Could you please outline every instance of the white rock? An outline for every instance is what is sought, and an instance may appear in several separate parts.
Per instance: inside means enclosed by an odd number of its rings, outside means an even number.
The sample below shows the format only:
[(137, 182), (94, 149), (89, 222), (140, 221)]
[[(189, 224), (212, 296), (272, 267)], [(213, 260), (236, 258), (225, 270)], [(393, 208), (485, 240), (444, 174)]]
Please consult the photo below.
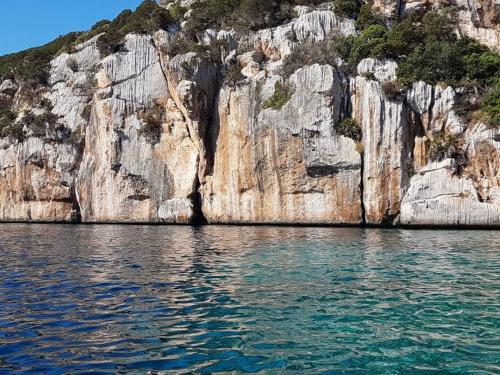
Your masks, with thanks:
[(0, 93), (7, 94), (12, 94), (16, 92), (18, 88), (18, 84), (13, 81), (9, 79), (5, 80), (0, 84)]
[(410, 186), (402, 201), (401, 208), (401, 223), (407, 225), (448, 225), (452, 226), (461, 225), (500, 225), (500, 205), (480, 202), (474, 183), (470, 178), (455, 176), (451, 160), (446, 160), (441, 163), (433, 163), (416, 175), (412, 177)]
[(281, 108), (262, 110), (262, 103), (274, 93), (275, 83), (281, 80), (280, 76), (259, 74), (246, 82), (233, 88), (223, 87), (219, 101), (219, 124), (217, 136), (214, 140), (216, 149), (213, 173), (208, 176), (201, 188), (203, 212), (209, 223), (361, 223), (360, 179), (361, 159), (354, 140), (335, 134), (334, 127), (345, 107), (347, 86), (345, 79), (330, 66), (314, 65), (298, 70), (290, 79), (290, 85), (295, 89), (290, 101)]
[(366, 75), (372, 73), (378, 81), (383, 82), (394, 81), (397, 77), (396, 78), (397, 63), (391, 60), (382, 61), (371, 58), (366, 58), (361, 61), (358, 65), (357, 69), (358, 75)]
[(399, 212), (401, 199), (408, 184), (411, 159), (411, 146), (409, 118), (409, 111), (403, 102), (388, 100), (382, 92), (381, 83), (358, 75), (353, 83), (353, 116), (361, 126), (363, 133), (364, 162), (363, 191), (363, 199), (367, 223), (376, 224), (384, 222), (390, 222)]
[(433, 102), (433, 86), (429, 85), (422, 81), (418, 81), (412, 85), (411, 89), (407, 92), (407, 102), (411, 110), (421, 115), (428, 112)]

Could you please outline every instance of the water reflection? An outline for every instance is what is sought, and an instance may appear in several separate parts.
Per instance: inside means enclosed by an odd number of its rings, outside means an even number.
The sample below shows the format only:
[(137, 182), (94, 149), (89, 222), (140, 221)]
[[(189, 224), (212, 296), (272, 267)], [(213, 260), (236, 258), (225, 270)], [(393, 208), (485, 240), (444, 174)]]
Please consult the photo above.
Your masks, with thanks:
[(500, 237), (498, 232), (450, 231), (368, 230), (352, 228), (96, 226), (2, 225), (0, 242), (0, 373), (32, 370), (35, 374), (46, 371), (80, 373), (92, 369), (106, 373), (158, 371), (184, 373), (284, 371), (289, 372), (398, 373), (434, 371), (498, 373), (500, 362), (498, 337), (500, 333), (499, 311)]

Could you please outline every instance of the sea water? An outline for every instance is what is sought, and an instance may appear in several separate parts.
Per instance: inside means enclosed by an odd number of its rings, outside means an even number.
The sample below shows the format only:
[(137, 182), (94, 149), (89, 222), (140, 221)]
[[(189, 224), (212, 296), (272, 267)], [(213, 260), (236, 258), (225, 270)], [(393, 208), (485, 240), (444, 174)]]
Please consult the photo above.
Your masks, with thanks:
[(191, 226), (51, 225), (1, 224), (0, 229), (0, 374), (20, 373), (77, 374), (93, 371), (99, 373), (236, 373), (255, 372), (275, 374), (500, 374), (500, 232), (492, 231), (277, 227)]

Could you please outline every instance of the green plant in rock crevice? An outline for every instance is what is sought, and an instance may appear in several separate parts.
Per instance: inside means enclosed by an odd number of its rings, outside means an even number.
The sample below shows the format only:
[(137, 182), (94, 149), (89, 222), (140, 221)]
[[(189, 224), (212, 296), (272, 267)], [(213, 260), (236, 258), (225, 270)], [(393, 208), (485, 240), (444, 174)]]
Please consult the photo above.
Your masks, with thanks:
[(337, 134), (350, 138), (357, 142), (361, 142), (362, 138), (362, 131), (361, 127), (355, 119), (351, 118), (345, 118), (337, 123), (334, 128)]
[(155, 104), (145, 110), (141, 117), (143, 123), (143, 127), (139, 130), (138, 134), (146, 139), (149, 143), (153, 145), (157, 144), (160, 140), (163, 127), (164, 117), (164, 112), (163, 108), (159, 105)]
[(446, 158), (455, 158), (461, 151), (460, 138), (455, 135), (449, 134), (439, 133), (434, 135), (433, 139), (427, 142), (428, 152), (428, 156), (431, 161), (440, 161)]
[(285, 104), (289, 102), (292, 97), (293, 93), (291, 88), (288, 84), (284, 84), (279, 81), (275, 83), (275, 90), (272, 96), (267, 99), (263, 104), (263, 109), (267, 109), (271, 108), (277, 110), (281, 109)]
[(494, 87), (490, 88), (485, 95), (483, 99), (482, 105), (480, 110), (482, 114), (486, 117), (486, 122), (493, 126), (500, 127), (500, 80)]

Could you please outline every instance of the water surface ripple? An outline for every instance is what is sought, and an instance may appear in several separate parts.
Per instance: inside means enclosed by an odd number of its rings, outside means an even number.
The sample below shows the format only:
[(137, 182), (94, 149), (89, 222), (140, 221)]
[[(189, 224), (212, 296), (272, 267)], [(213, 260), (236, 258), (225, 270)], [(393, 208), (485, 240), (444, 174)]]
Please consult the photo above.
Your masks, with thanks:
[(92, 371), (99, 373), (215, 373), (242, 372), (318, 374), (500, 374), (500, 231), (426, 231), (338, 228), (127, 226), (78, 226), (2, 224), (0, 236), (0, 374), (21, 373), (80, 374)]

